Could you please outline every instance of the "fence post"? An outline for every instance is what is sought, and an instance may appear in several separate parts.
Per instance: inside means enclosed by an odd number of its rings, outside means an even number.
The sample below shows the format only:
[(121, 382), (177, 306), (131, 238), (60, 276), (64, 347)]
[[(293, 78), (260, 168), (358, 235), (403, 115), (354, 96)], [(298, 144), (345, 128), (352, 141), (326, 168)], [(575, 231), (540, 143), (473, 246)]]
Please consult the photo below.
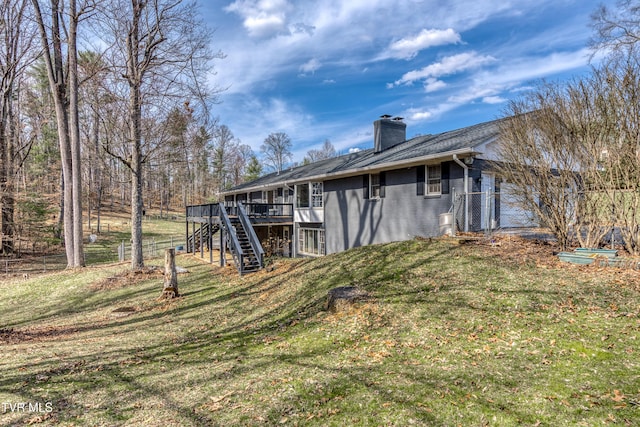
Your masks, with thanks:
[(452, 219), (451, 236), (454, 237), (456, 236), (457, 226), (457, 211), (456, 202), (457, 198), (456, 191), (455, 187), (452, 187), (451, 191), (452, 197)]
[(484, 218), (485, 216), (485, 225), (484, 223), (485, 231), (485, 236), (490, 236), (492, 231), (491, 228), (491, 201), (490, 197), (491, 197), (490, 189), (488, 187), (485, 194), (485, 204), (484, 208), (485, 212)]
[(119, 262), (124, 262), (125, 260), (125, 247), (124, 240), (122, 240), (120, 245), (118, 248), (118, 252)]

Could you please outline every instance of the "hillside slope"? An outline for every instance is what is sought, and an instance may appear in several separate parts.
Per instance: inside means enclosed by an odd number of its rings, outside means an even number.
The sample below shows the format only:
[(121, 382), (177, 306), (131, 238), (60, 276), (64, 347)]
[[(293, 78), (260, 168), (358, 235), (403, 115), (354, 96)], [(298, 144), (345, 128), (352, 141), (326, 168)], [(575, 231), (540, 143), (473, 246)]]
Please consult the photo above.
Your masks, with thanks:
[[(239, 278), (234, 269), (211, 266), (188, 254), (177, 259), (190, 273), (178, 276), (182, 298), (169, 302), (158, 300), (163, 282), (158, 272), (127, 274), (125, 264), (0, 283), (3, 297), (0, 301), (0, 402), (41, 404), (36, 412), (5, 409), (0, 414), (0, 424), (180, 426), (189, 425), (555, 425), (591, 425), (612, 422), (636, 424), (640, 421), (640, 342), (640, 282), (638, 272), (540, 264), (537, 260), (552, 259), (550, 247), (513, 243), (509, 246), (455, 245), (449, 241), (412, 241), (365, 247), (317, 259), (277, 260), (273, 270)], [(374, 298), (335, 315), (323, 310), (327, 291), (337, 286), (360, 286)]]

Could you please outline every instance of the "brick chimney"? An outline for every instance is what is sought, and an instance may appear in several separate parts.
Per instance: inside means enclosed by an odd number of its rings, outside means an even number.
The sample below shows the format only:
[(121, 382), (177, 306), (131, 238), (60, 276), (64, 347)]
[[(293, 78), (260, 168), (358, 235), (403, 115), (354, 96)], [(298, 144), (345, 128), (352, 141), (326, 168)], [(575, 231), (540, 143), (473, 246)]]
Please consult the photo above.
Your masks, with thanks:
[(378, 153), (406, 141), (406, 124), (403, 122), (401, 117), (394, 117), (393, 119), (388, 115), (384, 115), (374, 122), (374, 153)]

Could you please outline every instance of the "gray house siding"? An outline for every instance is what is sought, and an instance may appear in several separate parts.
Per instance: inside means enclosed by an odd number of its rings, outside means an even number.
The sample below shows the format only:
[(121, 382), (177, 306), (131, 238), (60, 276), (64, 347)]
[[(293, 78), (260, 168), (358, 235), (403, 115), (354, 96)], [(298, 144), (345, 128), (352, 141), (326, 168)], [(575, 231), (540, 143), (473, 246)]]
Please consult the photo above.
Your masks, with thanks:
[(444, 193), (438, 196), (418, 196), (417, 185), (418, 172), (416, 167), (388, 171), (384, 172), (384, 197), (377, 199), (365, 199), (364, 175), (326, 181), (324, 183), (326, 254), (343, 251), (352, 247), (410, 239), (416, 236), (435, 236), (439, 234), (439, 215), (448, 212), (451, 206), (452, 191), (463, 192), (463, 169), (452, 161), (442, 165), (444, 170), (448, 170), (448, 179), (443, 179), (442, 186)]

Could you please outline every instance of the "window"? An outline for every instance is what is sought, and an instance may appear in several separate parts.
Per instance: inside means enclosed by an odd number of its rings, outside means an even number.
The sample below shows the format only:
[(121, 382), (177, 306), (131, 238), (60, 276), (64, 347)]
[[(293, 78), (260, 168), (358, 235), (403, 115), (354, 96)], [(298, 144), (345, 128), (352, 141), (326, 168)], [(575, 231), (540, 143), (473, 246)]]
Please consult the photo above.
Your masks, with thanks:
[(441, 195), (441, 177), (442, 177), (440, 165), (427, 165), (426, 168), (426, 176), (427, 178), (425, 183), (426, 187), (425, 195)]
[(380, 198), (380, 174), (371, 174), (370, 177), (370, 193), (369, 193), (371, 198), (376, 199)]
[(296, 208), (309, 208), (309, 184), (301, 184), (296, 186)]
[(284, 203), (293, 203), (293, 197), (294, 191), (292, 188), (288, 187), (284, 189)]
[(386, 172), (382, 172), (375, 174), (365, 175), (363, 184), (364, 186), (364, 199), (381, 199), (385, 197), (386, 176)]
[(299, 246), (298, 249), (299, 253), (306, 255), (325, 255), (325, 231), (321, 229), (299, 228), (298, 242)]
[(323, 207), (323, 182), (315, 182), (311, 184), (311, 207)]

